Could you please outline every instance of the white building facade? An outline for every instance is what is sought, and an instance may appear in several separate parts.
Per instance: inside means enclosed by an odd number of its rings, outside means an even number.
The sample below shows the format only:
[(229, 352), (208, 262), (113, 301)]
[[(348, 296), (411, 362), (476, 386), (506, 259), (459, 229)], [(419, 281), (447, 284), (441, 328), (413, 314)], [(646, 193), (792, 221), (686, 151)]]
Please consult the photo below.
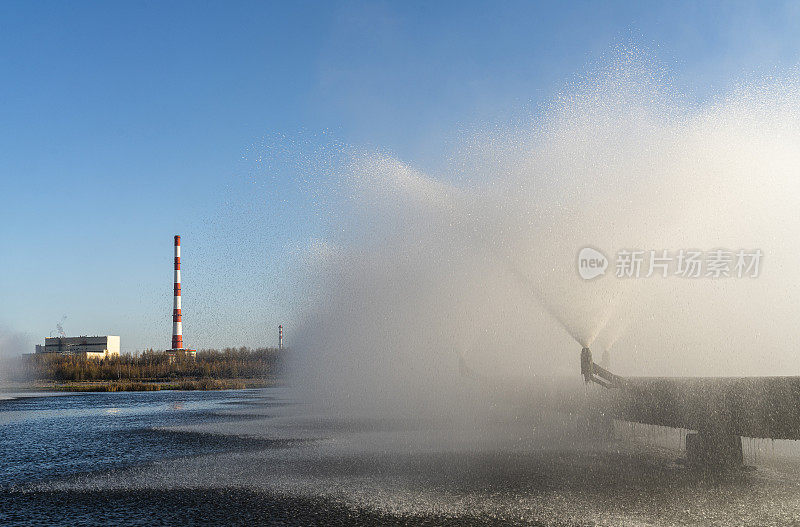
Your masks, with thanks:
[(53, 337), (45, 338), (45, 345), (36, 345), (35, 351), (37, 354), (48, 353), (58, 353), (64, 355), (80, 355), (92, 359), (103, 359), (120, 355), (120, 336), (81, 336), (79, 337)]

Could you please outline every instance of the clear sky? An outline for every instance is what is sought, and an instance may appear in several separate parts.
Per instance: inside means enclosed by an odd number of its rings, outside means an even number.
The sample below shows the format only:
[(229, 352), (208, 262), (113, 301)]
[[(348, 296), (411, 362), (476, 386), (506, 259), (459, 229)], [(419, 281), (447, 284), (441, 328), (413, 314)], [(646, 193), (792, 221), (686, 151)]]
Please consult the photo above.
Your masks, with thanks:
[[(294, 298), (289, 284), (291, 250), (319, 231), (306, 198), (293, 191), (289, 175), (277, 174), (255, 195), (247, 196), (248, 150), (272, 136), (329, 132), (347, 143), (379, 147), (420, 168), (434, 168), (454, 129), (500, 118), (519, 108), (547, 101), (575, 76), (618, 46), (632, 41), (651, 50), (669, 68), (678, 86), (700, 100), (748, 75), (796, 66), (800, 61), (800, 3), (796, 2), (458, 2), (60, 2), (3, 1), (0, 13), (0, 331), (24, 334), (32, 343), (51, 333), (62, 316), (69, 334), (121, 334), (124, 351), (168, 346), (171, 323), (171, 246), (173, 233), (184, 234), (185, 345), (274, 345), (276, 324), (287, 321)], [(231, 209), (247, 209), (253, 199), (276, 216), (255, 222), (257, 250), (242, 250), (241, 243), (209, 246), (223, 232), (238, 233)], [(263, 261), (255, 277), (252, 265), (226, 264), (226, 258)], [(216, 262), (200, 272), (205, 252), (212, 252)]]

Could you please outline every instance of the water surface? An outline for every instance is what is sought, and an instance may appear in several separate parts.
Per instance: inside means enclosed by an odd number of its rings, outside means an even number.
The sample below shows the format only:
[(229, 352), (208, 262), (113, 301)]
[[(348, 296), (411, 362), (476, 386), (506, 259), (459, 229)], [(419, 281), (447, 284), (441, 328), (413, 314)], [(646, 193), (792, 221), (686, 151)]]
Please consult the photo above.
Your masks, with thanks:
[(800, 460), (789, 450), (747, 450), (752, 470), (717, 474), (691, 470), (678, 463), (681, 436), (675, 431), (617, 425), (616, 438), (606, 441), (590, 436), (569, 416), (543, 418), (530, 411), (477, 411), (470, 418), (360, 417), (321, 414), (289, 400), (281, 388), (247, 391), (111, 393), (19, 398), (0, 400), (0, 525), (170, 525), (191, 523), (224, 525), (285, 524), (435, 525), (496, 524), (527, 525), (788, 525), (800, 518)]

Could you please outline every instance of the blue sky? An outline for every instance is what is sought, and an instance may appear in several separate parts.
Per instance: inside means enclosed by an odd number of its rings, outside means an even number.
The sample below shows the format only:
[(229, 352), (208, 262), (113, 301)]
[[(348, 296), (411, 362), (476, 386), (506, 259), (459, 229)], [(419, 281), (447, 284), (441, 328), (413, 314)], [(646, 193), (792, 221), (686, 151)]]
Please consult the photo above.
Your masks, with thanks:
[[(194, 347), (274, 344), (276, 323), (292, 324), (289, 307), (295, 300), (290, 284), (292, 249), (320, 231), (307, 197), (295, 191), (290, 174), (276, 173), (256, 195), (247, 194), (248, 164), (242, 157), (267, 136), (330, 133), (346, 143), (381, 148), (420, 168), (435, 170), (454, 132), (545, 102), (587, 68), (631, 41), (650, 50), (668, 67), (678, 87), (701, 101), (744, 77), (792, 68), (800, 62), (800, 2), (606, 2), (4, 2), (0, 3), (0, 243), (0, 329), (25, 334), (32, 342), (49, 334), (63, 314), (68, 334), (121, 334), (125, 351), (168, 345), (171, 313), (171, 242), (173, 233), (184, 234), (184, 289), (198, 295), (194, 307), (185, 297), (185, 343)], [(214, 265), (197, 265), (221, 231), (237, 234), (236, 222), (253, 202), (277, 214), (260, 218), (247, 227), (259, 241), (256, 250), (235, 254), (241, 244), (213, 245)], [(240, 313), (242, 302), (252, 302), (241, 324), (232, 324), (225, 313)], [(255, 277), (251, 265), (225, 264), (245, 257), (263, 261)]]

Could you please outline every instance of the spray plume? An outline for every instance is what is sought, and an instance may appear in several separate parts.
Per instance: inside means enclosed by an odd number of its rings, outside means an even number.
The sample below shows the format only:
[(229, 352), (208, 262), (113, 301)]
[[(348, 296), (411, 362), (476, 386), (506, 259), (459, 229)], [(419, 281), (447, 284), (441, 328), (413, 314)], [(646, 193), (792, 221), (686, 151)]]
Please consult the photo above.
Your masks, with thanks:
[[(797, 342), (793, 324), (800, 302), (796, 241), (800, 228), (794, 212), (800, 207), (800, 148), (800, 93), (796, 76), (749, 82), (704, 104), (694, 104), (672, 87), (664, 70), (634, 49), (582, 79), (524, 122), (474, 133), (460, 141), (445, 170), (433, 177), (387, 155), (342, 146), (311, 164), (335, 174), (334, 184), (316, 189), (328, 235), (310, 244), (304, 255), (306, 309), (291, 338), (300, 358), (295, 367), (298, 382), (312, 399), (334, 405), (419, 412), (437, 405), (447, 406), (462, 384), (453, 352), (468, 352), (473, 369), (526, 376), (576, 373), (577, 343), (615, 349), (615, 366), (621, 373), (690, 375), (791, 374), (798, 372), (790, 351)], [(618, 279), (612, 274), (586, 282), (576, 272), (576, 255), (585, 246), (600, 248), (612, 261), (616, 250), (759, 249), (765, 254), (761, 275), (756, 279), (660, 278)]]

